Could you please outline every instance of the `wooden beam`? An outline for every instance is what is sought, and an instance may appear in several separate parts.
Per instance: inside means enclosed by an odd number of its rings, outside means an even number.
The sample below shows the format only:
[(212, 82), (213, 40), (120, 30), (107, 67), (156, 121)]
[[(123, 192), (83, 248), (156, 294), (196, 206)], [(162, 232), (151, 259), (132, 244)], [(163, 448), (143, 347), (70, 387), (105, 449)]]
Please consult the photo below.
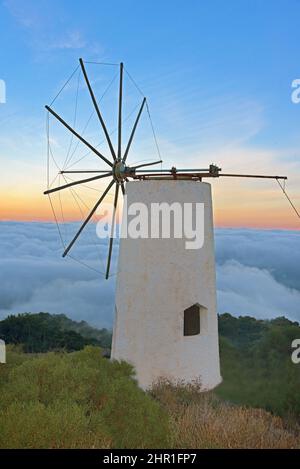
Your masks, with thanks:
[(44, 107), (60, 122), (72, 133), (83, 143), (98, 156), (110, 166), (112, 167), (113, 165), (109, 160), (104, 157), (101, 153), (88, 142), (79, 134), (68, 124), (53, 110), (47, 105)]
[(108, 173), (101, 175), (89, 178), (71, 182), (67, 184), (50, 189), (46, 190), (43, 194), (47, 195), (51, 193), (65, 189), (69, 187), (84, 183), (93, 181), (110, 176), (112, 176), (112, 172), (108, 172)]
[(116, 155), (109, 135), (103, 119), (101, 114), (99, 108), (87, 75), (82, 58), (79, 59), (79, 61), (89, 92), (92, 100), (97, 114), (104, 132), (106, 138), (112, 155), (113, 159), (116, 160)]
[(123, 85), (123, 63), (120, 63), (120, 74), (119, 93), (119, 104), (118, 123), (118, 159), (120, 162), (121, 158), (122, 136), (122, 105)]
[(115, 182), (116, 181), (112, 180), (100, 198), (97, 202), (80, 228), (68, 246), (65, 250), (63, 254), (64, 258), (68, 253), (83, 230), (103, 200)]
[(146, 98), (144, 98), (140, 109), (133, 127), (128, 143), (123, 157), (123, 162), (125, 162), (127, 158), (130, 147), (136, 130), (138, 123), (144, 107), (146, 100)]
[(114, 207), (112, 218), (111, 233), (109, 243), (109, 248), (107, 265), (106, 274), (106, 279), (110, 278), (109, 277), (109, 275), (111, 260), (112, 251), (114, 236), (114, 231), (116, 212), (118, 199), (119, 189), (119, 185), (117, 182), (115, 190)]

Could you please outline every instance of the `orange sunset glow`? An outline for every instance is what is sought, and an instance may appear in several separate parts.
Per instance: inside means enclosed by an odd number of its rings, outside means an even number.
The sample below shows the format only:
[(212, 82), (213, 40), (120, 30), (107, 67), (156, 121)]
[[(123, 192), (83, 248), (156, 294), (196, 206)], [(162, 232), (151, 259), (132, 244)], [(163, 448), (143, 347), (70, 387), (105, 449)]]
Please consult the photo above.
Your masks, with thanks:
[[(261, 190), (265, 187), (262, 182), (260, 191), (257, 191), (257, 184), (251, 190), (251, 183), (247, 183), (247, 190), (232, 184), (223, 184), (218, 182), (212, 184), (214, 200), (214, 218), (216, 227), (244, 227), (268, 229), (269, 228), (299, 230), (299, 220), (281, 192), (276, 188), (270, 192)], [(55, 221), (48, 197), (42, 194), (42, 188), (40, 193), (34, 192), (22, 194), (20, 190), (16, 192), (1, 191), (0, 195), (2, 202), (0, 206), (0, 220), (29, 221), (40, 221), (51, 222)], [(88, 208), (92, 208), (97, 200), (97, 195), (88, 193), (84, 195), (87, 207), (83, 207), (81, 213), (70, 197), (64, 197), (63, 216), (66, 222), (82, 220), (84, 215), (88, 215)], [(57, 196), (52, 196), (51, 198), (58, 220), (62, 223), (62, 218), (58, 209), (58, 203)], [(113, 198), (112, 190), (105, 200), (105, 208), (111, 210)]]

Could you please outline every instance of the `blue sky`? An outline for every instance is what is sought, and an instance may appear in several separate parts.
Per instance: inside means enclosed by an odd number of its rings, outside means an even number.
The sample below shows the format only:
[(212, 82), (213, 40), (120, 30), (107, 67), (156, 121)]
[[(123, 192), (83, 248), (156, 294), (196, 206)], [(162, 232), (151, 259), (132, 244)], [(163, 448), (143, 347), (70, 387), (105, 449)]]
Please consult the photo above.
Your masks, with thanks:
[[(60, 87), (77, 65), (79, 56), (91, 61), (123, 62), (147, 96), (165, 166), (205, 166), (213, 160), (229, 172), (246, 172), (287, 175), (289, 179), (287, 188), (296, 205), (300, 207), (300, 105), (291, 102), (292, 81), (300, 77), (300, 0), (159, 1), (114, 1), (0, 0), (0, 79), (5, 80), (7, 88), (7, 103), (0, 105), (0, 220), (50, 220), (49, 205), (42, 193), (45, 188), (46, 150), (44, 105), (50, 102)], [(64, 312), (77, 319), (86, 319), (95, 324), (110, 326), (113, 307), (113, 279), (99, 288), (99, 277), (63, 262), (54, 225), (3, 223), (0, 230), (2, 267), (0, 316), (10, 312), (37, 311), (45, 308), (52, 312)], [(299, 319), (298, 233), (290, 231), (256, 231), (216, 231), (219, 310), (262, 317), (285, 314), (289, 317)], [(299, 222), (273, 181), (224, 180), (213, 181), (216, 226), (299, 229)], [(106, 309), (99, 315), (98, 306), (105, 294)], [(92, 83), (100, 89), (102, 83), (95, 74)], [(138, 129), (137, 139), (147, 139)], [(72, 114), (66, 103), (62, 111)], [(105, 117), (110, 118), (109, 100)], [(24, 281), (24, 270), (31, 275)]]
[[(289, 175), (289, 189), (296, 203), (300, 202), (299, 156), (300, 106), (291, 102), (291, 82), (300, 76), (300, 4), (299, 0), (229, 1), (145, 1), (61, 1), (5, 0), (0, 3), (0, 78), (5, 80), (7, 87), (7, 103), (0, 106), (0, 161), (5, 167), (0, 183), (15, 211), (19, 213), (12, 194), (27, 193), (26, 183), (30, 182), (33, 195), (28, 201), (28, 207), (37, 204), (44, 184), (45, 120), (44, 104), (49, 103), (59, 87), (78, 63), (78, 59), (114, 62), (124, 61), (128, 69), (145, 93), (150, 103), (164, 161), (168, 164), (202, 166), (214, 160), (226, 169), (246, 172), (283, 173)], [(248, 192), (252, 189), (260, 194), (253, 202), (253, 210), (257, 210), (261, 203), (261, 194), (268, 199), (267, 208), (273, 207), (272, 218), (278, 213), (282, 220), (282, 227), (297, 228), (297, 221), (279, 192), (270, 185), (262, 186), (254, 180), (244, 193), (241, 184), (230, 197), (228, 184), (224, 182), (225, 199), (230, 211), (226, 224), (246, 224), (234, 202), (242, 192), (250, 203), (252, 199)], [(222, 210), (222, 192), (217, 186), (216, 196)], [(255, 223), (261, 227), (262, 212)]]

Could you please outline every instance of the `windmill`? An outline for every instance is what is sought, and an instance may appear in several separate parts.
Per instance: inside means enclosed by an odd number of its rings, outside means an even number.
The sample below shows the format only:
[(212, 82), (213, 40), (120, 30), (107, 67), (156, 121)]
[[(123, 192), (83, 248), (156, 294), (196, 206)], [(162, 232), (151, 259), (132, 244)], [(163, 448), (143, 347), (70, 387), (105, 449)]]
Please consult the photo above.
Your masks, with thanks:
[(112, 218), (105, 277), (109, 278), (114, 236), (114, 227), (120, 189), (127, 197), (127, 206), (142, 202), (149, 210), (152, 204), (166, 203), (170, 205), (175, 201), (181, 205), (200, 203), (204, 204), (204, 246), (197, 250), (186, 250), (184, 238), (160, 239), (123, 237), (120, 242), (112, 351), (112, 358), (126, 360), (134, 365), (140, 387), (147, 388), (160, 377), (188, 381), (200, 379), (204, 389), (211, 389), (221, 382), (219, 359), (212, 207), (211, 185), (202, 180), (223, 177), (239, 177), (271, 179), (286, 180), (285, 176), (222, 173), (218, 166), (211, 164), (206, 168), (193, 168), (145, 169), (145, 167), (160, 164), (161, 160), (139, 165), (128, 166), (128, 156), (144, 108), (148, 106), (144, 96), (123, 153), (122, 151), (123, 64), (119, 64), (118, 123), (117, 146), (114, 148), (100, 109), (87, 74), (84, 61), (79, 59), (80, 67), (95, 111), (105, 136), (111, 155), (110, 159), (102, 153), (68, 123), (50, 106), (46, 106), (47, 111), (98, 158), (107, 165), (107, 170), (62, 170), (60, 174), (73, 173), (96, 173), (91, 176), (46, 190), (47, 195), (93, 181), (106, 180), (108, 185), (62, 253), (65, 258), (111, 189), (115, 188)]

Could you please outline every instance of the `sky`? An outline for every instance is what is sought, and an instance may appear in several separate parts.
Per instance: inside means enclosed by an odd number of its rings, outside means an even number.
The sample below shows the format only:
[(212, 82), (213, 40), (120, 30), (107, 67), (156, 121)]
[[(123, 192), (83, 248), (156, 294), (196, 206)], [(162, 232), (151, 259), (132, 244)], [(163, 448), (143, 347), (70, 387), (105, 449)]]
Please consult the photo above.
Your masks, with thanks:
[[(296, 206), (300, 208), (300, 103), (292, 103), (292, 81), (300, 78), (300, 2), (296, 0), (260, 0), (200, 1), (157, 0), (95, 1), (0, 0), (0, 79), (6, 83), (6, 103), (0, 104), (0, 219), (20, 221), (48, 221), (53, 219), (48, 200), (42, 193), (46, 186), (46, 116), (44, 105), (49, 104), (78, 64), (79, 56), (90, 62), (125, 63), (126, 68), (147, 97), (164, 167), (206, 167), (214, 161), (226, 172), (258, 173), (288, 176), (287, 189)], [(299, 220), (284, 197), (276, 181), (221, 179), (213, 181), (215, 223), (217, 227), (258, 228), (299, 230)], [(158, 159), (146, 117), (137, 133), (131, 161)], [(76, 75), (53, 106), (66, 118), (73, 119), (76, 85)], [(115, 70), (114, 66), (86, 66), (99, 99)], [(69, 136), (51, 121), (51, 141), (62, 162), (68, 147)], [(103, 112), (110, 131), (114, 129), (117, 97), (114, 87), (103, 103)], [(93, 108), (81, 81), (79, 89), (78, 130)], [(127, 79), (125, 91), (124, 115), (132, 109), (141, 98)], [(75, 211), (65, 194), (65, 216), (72, 221), (82, 216)], [(95, 121), (89, 135), (98, 143), (103, 136)], [(85, 195), (88, 207), (95, 202), (90, 193)], [(124, 144), (133, 120), (124, 133)], [(103, 191), (103, 183), (96, 188)], [(78, 147), (78, 155), (84, 150)]]
[[(44, 106), (53, 102), (53, 109), (109, 158), (109, 151), (82, 77), (77, 60), (82, 57), (112, 140), (116, 144), (118, 85), (118, 64), (124, 61), (123, 152), (142, 99), (146, 95), (158, 144), (157, 150), (148, 113), (143, 112), (128, 159), (129, 164), (163, 159), (163, 167), (202, 168), (214, 162), (226, 173), (287, 175), (286, 189), (299, 211), (300, 203), (300, 0), (186, 0), (118, 0), (105, 1), (93, 0), (0, 0), (0, 318), (10, 313), (47, 311), (51, 313), (64, 313), (77, 320), (84, 319), (97, 326), (112, 326), (117, 250), (113, 254), (112, 278), (104, 281), (106, 240), (95, 239), (95, 227), (92, 223), (79, 239), (72, 257), (61, 259), (62, 250), (49, 201), (43, 194), (49, 182), (53, 187), (64, 183), (63, 176), (57, 176), (58, 169), (104, 169), (105, 165), (72, 137), (53, 117), (47, 115)], [(214, 208), (218, 305), (218, 311), (267, 318), (283, 315), (300, 321), (299, 246), (299, 220), (275, 180), (218, 178), (212, 181)], [(105, 188), (105, 183), (95, 182), (75, 190), (53, 195), (51, 201), (65, 241), (72, 239), (79, 223), (88, 213)], [(108, 193), (103, 210), (110, 210), (113, 194)], [(71, 78), (60, 94), (55, 98), (71, 74)], [(48, 140), (51, 152), (47, 163)]]

